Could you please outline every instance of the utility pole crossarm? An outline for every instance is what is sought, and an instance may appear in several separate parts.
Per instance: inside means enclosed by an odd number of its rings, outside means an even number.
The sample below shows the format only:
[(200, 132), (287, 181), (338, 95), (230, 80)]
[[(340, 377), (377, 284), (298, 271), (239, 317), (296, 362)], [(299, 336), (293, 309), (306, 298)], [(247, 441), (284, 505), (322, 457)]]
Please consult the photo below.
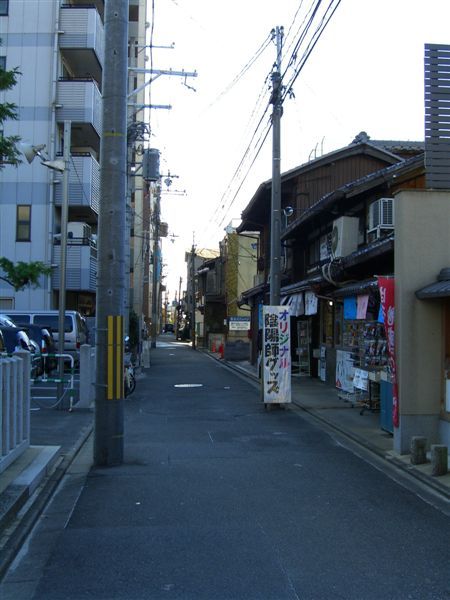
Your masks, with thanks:
[(128, 67), (128, 70), (138, 73), (144, 74), (148, 73), (149, 74), (153, 74), (158, 76), (165, 75), (177, 76), (188, 77), (197, 77), (198, 75), (196, 71), (192, 72), (188, 72), (183, 70), (179, 71), (175, 71), (171, 69), (167, 70), (152, 69), (148, 69), (137, 67)]
[(142, 91), (146, 87), (152, 83), (158, 78), (163, 75), (176, 76), (185, 77), (183, 78), (192, 77), (197, 77), (198, 75), (196, 71), (192, 72), (180, 71), (166, 70), (148, 69), (136, 67), (128, 67), (128, 70), (140, 74), (149, 74), (156, 75), (127, 95), (128, 99)]

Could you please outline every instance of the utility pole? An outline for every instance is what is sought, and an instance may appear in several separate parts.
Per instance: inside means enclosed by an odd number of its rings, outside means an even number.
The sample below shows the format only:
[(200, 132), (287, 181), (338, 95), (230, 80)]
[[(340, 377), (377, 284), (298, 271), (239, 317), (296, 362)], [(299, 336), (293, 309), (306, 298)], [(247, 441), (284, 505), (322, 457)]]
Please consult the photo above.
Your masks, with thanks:
[(181, 312), (182, 314), (181, 293), (182, 279), (181, 275), (179, 280), (178, 299), (178, 307), (177, 314), (176, 333), (176, 337), (178, 340), (180, 326), (181, 324)]
[(157, 188), (156, 195), (156, 201), (154, 207), (153, 223), (154, 227), (154, 233), (152, 259), (153, 272), (152, 277), (152, 311), (151, 334), (151, 348), (156, 348), (156, 344), (158, 321), (158, 306), (159, 302), (158, 285), (158, 272), (160, 268), (159, 236), (160, 222), (160, 204), (161, 196), (160, 187)]
[(280, 305), (280, 279), (281, 241), (280, 237), (281, 223), (281, 182), (280, 163), (281, 159), (280, 140), (280, 124), (282, 113), (282, 103), (281, 94), (282, 90), (281, 81), (281, 64), (283, 27), (277, 27), (272, 33), (276, 40), (276, 48), (277, 54), (276, 61), (272, 75), (272, 92), (271, 103), (273, 104), (272, 119), (273, 142), (272, 155), (272, 175), (271, 198), (271, 229), (270, 252), (270, 305), (274, 306)]
[(191, 250), (191, 281), (192, 303), (192, 312), (191, 327), (192, 347), (195, 351), (196, 347), (196, 341), (195, 332), (196, 324), (195, 313), (196, 309), (195, 288), (195, 248), (194, 239)]
[(57, 395), (60, 402), (60, 409), (63, 405), (62, 401), (64, 394), (64, 365), (65, 319), (66, 295), (66, 279), (67, 257), (67, 231), (68, 217), (69, 195), (69, 173), (71, 138), (71, 121), (64, 121), (63, 160), (64, 160), (63, 183), (63, 195), (61, 209), (60, 267), (59, 311), (58, 314), (58, 351), (59, 355), (58, 366), (58, 374)]
[(97, 295), (96, 312), (97, 327), (96, 336), (96, 401), (95, 416), (94, 461), (97, 466), (113, 466), (123, 463), (124, 437), (124, 386), (123, 345), (124, 339), (125, 249), (127, 150), (127, 81), (129, 0), (109, 0), (105, 4), (105, 16), (104, 20), (105, 40), (103, 82), (103, 130), (100, 160), (101, 169), (99, 218)]

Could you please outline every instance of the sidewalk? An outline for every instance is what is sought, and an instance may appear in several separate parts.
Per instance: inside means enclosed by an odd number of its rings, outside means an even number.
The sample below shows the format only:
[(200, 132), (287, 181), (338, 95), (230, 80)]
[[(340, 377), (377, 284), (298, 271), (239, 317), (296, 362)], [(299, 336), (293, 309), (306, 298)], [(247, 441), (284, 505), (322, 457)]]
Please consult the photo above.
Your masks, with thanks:
[[(2, 577), (15, 554), (20, 547), (73, 460), (93, 431), (94, 411), (76, 408), (73, 412), (57, 410), (36, 410), (31, 413), (31, 446), (23, 456), (9, 467), (0, 477), (0, 578)], [(445, 501), (450, 502), (450, 473), (442, 477), (432, 477), (430, 464), (411, 466), (409, 456), (401, 456), (392, 451), (392, 436), (379, 427), (379, 414), (367, 411), (360, 415), (360, 409), (338, 398), (335, 388), (328, 386), (320, 381), (307, 378), (292, 378), (292, 410), (303, 411), (324, 426), (341, 434), (403, 472), (414, 476), (424, 485), (438, 493)], [(255, 367), (248, 362), (225, 362), (216, 354), (204, 352), (227, 368), (237, 371), (257, 384), (258, 380)]]
[(0, 475), (0, 578), (4, 575), (5, 571), (30, 532), (39, 515), (54, 492), (66, 471), (92, 431), (94, 414), (93, 410), (79, 409), (72, 412), (65, 410), (35, 408), (30, 414), (31, 446)]

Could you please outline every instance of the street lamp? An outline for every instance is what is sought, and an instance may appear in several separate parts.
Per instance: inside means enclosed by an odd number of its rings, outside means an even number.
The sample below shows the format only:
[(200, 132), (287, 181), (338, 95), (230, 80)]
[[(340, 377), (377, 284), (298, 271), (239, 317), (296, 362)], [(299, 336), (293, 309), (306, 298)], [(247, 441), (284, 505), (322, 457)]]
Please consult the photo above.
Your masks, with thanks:
[(69, 169), (71, 138), (71, 121), (64, 121), (63, 160), (50, 160), (41, 153), (45, 148), (44, 144), (36, 146), (25, 143), (20, 144), (21, 149), (27, 160), (30, 164), (37, 155), (41, 160), (41, 164), (50, 169), (63, 173), (63, 185), (61, 215), (61, 249), (60, 272), (59, 308), (58, 319), (58, 351), (59, 355), (58, 370), (58, 399), (62, 400), (64, 389), (63, 381), (64, 379), (64, 349), (65, 327), (66, 281), (67, 232), (68, 212), (68, 195)]

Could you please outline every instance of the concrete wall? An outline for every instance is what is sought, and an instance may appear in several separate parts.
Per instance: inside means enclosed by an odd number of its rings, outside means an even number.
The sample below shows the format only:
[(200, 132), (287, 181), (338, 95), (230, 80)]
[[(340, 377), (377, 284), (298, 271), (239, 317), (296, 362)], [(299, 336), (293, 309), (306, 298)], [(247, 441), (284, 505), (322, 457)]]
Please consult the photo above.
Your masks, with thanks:
[(443, 380), (442, 364), (443, 354), (442, 305), (439, 300), (429, 301), (418, 300), (415, 296), (415, 291), (434, 281), (442, 268), (448, 267), (450, 259), (450, 191), (409, 190), (398, 193), (395, 198), (395, 256), (396, 348), (400, 411), (400, 427), (394, 431), (394, 449), (398, 452), (405, 453), (409, 451), (411, 435), (425, 435), (430, 443), (438, 443), (443, 430), (439, 415), (440, 411)]

